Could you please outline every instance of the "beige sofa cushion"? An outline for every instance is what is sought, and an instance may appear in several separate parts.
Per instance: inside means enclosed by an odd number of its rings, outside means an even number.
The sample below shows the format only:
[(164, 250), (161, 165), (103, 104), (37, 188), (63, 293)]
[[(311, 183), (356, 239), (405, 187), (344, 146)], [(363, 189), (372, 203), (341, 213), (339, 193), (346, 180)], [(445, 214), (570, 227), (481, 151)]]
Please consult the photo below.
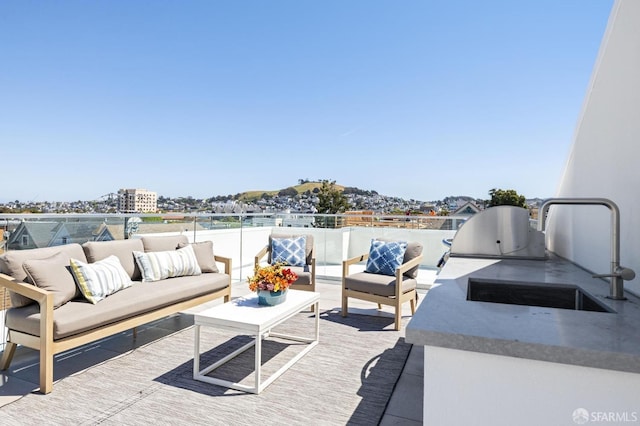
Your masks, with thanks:
[[(229, 276), (225, 274), (218, 274), (210, 273), (196, 276), (188, 276), (166, 279), (161, 281), (146, 283), (138, 281), (134, 282), (132, 286), (111, 295), (95, 305), (81, 299), (73, 300), (55, 310), (53, 329), (55, 340), (73, 335), (144, 313), (226, 288), (229, 284)], [(32, 335), (39, 336), (39, 326), (40, 314), (37, 305), (31, 305), (17, 309), (9, 309), (6, 313), (6, 325), (9, 329), (21, 331)]]
[(202, 273), (215, 273), (220, 272), (215, 261), (212, 241), (204, 241), (189, 244), (187, 243), (179, 243), (177, 248), (182, 248), (188, 245), (191, 245), (193, 249)]
[(176, 235), (172, 236), (141, 236), (140, 238), (143, 244), (144, 250), (146, 252), (176, 250), (180, 243), (186, 244), (189, 242), (187, 237), (184, 235)]
[(59, 252), (45, 259), (32, 259), (26, 260), (23, 264), (23, 268), (27, 274), (31, 282), (38, 287), (53, 293), (53, 304), (55, 309), (79, 295), (78, 288), (69, 269), (70, 262), (70, 258)]
[[(57, 253), (61, 253), (65, 257), (69, 259), (72, 257), (83, 260), (87, 260), (82, 248), (79, 244), (74, 243), (65, 245), (25, 250), (12, 250), (5, 253), (0, 256), (0, 271), (19, 281), (33, 284), (23, 267), (23, 263), (27, 260), (34, 259), (45, 259)], [(10, 292), (11, 302), (13, 307), (19, 307), (34, 303), (33, 300), (12, 292)]]
[(141, 240), (135, 238), (133, 239), (93, 242), (84, 243), (82, 246), (86, 255), (86, 259), (91, 263), (104, 259), (111, 255), (115, 255), (119, 260), (124, 269), (132, 280), (140, 280), (141, 273), (136, 263), (133, 255), (133, 251), (143, 251), (143, 244)]

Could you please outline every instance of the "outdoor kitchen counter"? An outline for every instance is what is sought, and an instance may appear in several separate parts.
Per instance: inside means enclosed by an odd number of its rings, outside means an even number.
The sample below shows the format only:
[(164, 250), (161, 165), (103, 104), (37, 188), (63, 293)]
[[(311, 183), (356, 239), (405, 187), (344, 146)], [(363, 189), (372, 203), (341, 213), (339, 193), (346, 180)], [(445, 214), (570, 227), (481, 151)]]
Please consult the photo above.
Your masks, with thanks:
[[(547, 260), (506, 260), (451, 257), (447, 262), (406, 328), (406, 341), (413, 344), (581, 366), (635, 373), (640, 373), (640, 299), (626, 292), (628, 300), (618, 301), (605, 298), (609, 293), (608, 281), (592, 278), (591, 274), (566, 260), (550, 255)], [(577, 285), (616, 313), (608, 313), (471, 301), (467, 301), (467, 287), (469, 278), (475, 278), (522, 282)]]

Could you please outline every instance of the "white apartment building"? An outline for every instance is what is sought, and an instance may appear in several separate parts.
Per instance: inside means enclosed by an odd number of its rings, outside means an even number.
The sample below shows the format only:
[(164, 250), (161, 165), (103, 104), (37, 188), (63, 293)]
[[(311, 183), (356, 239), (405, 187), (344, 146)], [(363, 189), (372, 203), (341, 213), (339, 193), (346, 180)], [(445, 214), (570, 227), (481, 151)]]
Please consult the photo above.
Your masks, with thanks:
[(149, 191), (145, 189), (120, 189), (118, 192), (118, 210), (122, 213), (155, 213), (157, 210), (157, 193)]

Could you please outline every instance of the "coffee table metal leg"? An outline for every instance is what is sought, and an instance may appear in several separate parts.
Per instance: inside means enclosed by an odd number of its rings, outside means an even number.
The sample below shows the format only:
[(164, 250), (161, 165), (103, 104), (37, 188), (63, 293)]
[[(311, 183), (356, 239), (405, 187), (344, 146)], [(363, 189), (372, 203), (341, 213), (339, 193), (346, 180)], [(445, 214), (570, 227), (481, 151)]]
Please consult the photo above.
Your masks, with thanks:
[(196, 379), (200, 370), (199, 368), (200, 366), (200, 325), (195, 325), (194, 330), (195, 330), (194, 335), (194, 361), (193, 374), (193, 378)]
[(260, 382), (261, 376), (260, 378), (261, 372), (261, 354), (262, 342), (263, 336), (259, 334), (256, 336), (255, 349), (255, 393), (259, 393), (261, 390)]
[(316, 302), (315, 305), (315, 341), (318, 342), (319, 340), (319, 323), (320, 325), (319, 318), (320, 320), (319, 311), (319, 302)]

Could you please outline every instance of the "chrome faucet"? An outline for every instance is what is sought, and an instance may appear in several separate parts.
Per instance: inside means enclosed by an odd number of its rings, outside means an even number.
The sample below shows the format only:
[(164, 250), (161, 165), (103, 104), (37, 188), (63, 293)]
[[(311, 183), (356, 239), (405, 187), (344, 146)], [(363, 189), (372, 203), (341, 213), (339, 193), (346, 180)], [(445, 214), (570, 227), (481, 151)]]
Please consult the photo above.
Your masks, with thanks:
[(543, 201), (539, 211), (538, 230), (544, 232), (547, 213), (551, 205), (601, 205), (607, 207), (611, 212), (611, 271), (607, 274), (597, 274), (591, 275), (595, 278), (599, 278), (610, 277), (610, 294), (608, 297), (615, 300), (622, 300), (626, 299), (624, 295), (624, 280), (631, 280), (635, 278), (635, 273), (632, 269), (620, 266), (620, 214), (618, 206), (611, 200), (603, 198), (552, 198)]

